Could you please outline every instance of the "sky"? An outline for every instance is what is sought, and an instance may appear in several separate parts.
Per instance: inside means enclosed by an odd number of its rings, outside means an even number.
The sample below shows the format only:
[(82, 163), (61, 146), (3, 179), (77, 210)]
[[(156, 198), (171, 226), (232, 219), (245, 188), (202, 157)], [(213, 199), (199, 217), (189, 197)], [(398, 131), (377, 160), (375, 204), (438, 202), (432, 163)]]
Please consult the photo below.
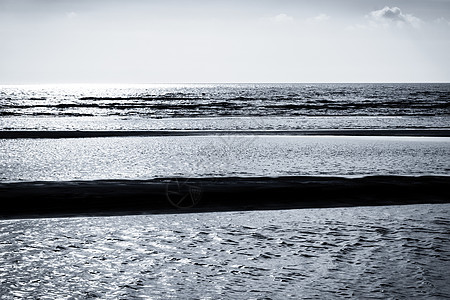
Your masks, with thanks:
[(0, 0), (0, 84), (104, 83), (168, 83), (315, 82), (450, 82), (450, 0), (317, 0), (313, 1), (291, 0), (230, 0), (226, 1), (208, 0), (77, 0)]

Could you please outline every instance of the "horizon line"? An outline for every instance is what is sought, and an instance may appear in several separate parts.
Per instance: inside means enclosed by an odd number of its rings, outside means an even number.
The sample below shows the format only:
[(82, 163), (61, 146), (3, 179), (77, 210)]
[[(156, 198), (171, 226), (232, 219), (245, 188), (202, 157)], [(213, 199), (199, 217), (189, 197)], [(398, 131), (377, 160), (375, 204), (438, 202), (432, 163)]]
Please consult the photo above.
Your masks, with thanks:
[(249, 84), (450, 84), (450, 81), (385, 81), (387, 82), (379, 81), (375, 81), (371, 82), (367, 81), (356, 81), (340, 82), (336, 81), (322, 82), (316, 81), (318, 82), (169, 82), (127, 83), (108, 83), (90, 82), (78, 82), (56, 83), (0, 83), (0, 87), (9, 86), (48, 86), (91, 85), (103, 86), (124, 85), (214, 85), (214, 84), (218, 85)]

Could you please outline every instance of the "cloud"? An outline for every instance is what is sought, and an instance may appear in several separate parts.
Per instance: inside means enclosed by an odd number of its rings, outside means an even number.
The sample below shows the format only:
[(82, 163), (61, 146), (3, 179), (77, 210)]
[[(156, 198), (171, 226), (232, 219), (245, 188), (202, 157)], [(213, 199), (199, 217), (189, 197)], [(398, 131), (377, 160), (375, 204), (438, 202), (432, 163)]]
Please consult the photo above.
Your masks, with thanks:
[(420, 19), (410, 14), (406, 14), (402, 13), (401, 9), (397, 7), (390, 7), (386, 6), (379, 10), (372, 11), (367, 17), (370, 19), (370, 25), (377, 27), (379, 26), (384, 27), (388, 27), (391, 25), (396, 25), (397, 27), (410, 26), (417, 28), (421, 27), (423, 21)]
[(331, 17), (327, 15), (322, 13), (323, 14), (320, 14), (315, 17), (306, 19), (306, 23), (309, 24), (315, 24), (324, 22), (328, 21)]
[(437, 19), (433, 22), (438, 25), (450, 26), (450, 20), (449, 22), (446, 18), (442, 17)]
[(293, 17), (283, 13), (281, 13), (273, 17), (268, 18), (269, 20), (270, 21), (274, 23), (292, 23), (294, 22), (294, 18)]

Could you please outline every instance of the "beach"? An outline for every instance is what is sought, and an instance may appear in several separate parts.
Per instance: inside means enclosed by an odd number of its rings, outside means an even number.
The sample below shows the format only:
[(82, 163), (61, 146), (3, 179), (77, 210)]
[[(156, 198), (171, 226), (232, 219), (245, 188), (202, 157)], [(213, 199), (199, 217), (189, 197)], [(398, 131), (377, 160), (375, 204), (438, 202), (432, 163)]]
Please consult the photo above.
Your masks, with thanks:
[(0, 183), (3, 207), (0, 213), (0, 218), (18, 218), (68, 216), (79, 216), (174, 213), (193, 213), (219, 211), (273, 210), (303, 208), (397, 205), (433, 203), (450, 203), (449, 177), (427, 176), (418, 177), (396, 176), (373, 176), (357, 178), (321, 177), (294, 177), (262, 178), (172, 178), (136, 181), (114, 180), (53, 182)]
[[(448, 169), (450, 165), (450, 138), (440, 135), (447, 130), (399, 130), (398, 134), (413, 133), (408, 136), (396, 136), (393, 130), (363, 131), (343, 130), (318, 133), (291, 132), (276, 134), (272, 132), (246, 132), (232, 135), (215, 131), (203, 132), (57, 132), (9, 132), (10, 138), (4, 138), (0, 144), (12, 152), (1, 152), (5, 181), (0, 183), (3, 205), (0, 217), (9, 218), (69, 216), (177, 213), (193, 213), (219, 211), (271, 210), (305, 208), (391, 205), (450, 202)], [(367, 135), (375, 132), (383, 133), (376, 136)], [(357, 132), (364, 135), (348, 135)]]
[(0, 295), (6, 298), (190, 298), (295, 298), (372, 297), (377, 299), (418, 297), (437, 298), (450, 296), (446, 274), (450, 244), (448, 237), (450, 192), (450, 135), (448, 107), (449, 84), (264, 84), (210, 85), (95, 87), (9, 87), (1, 89), (0, 126)]
[(374, 299), (397, 298), (444, 298), (450, 295), (447, 274), (449, 268), (450, 242), (448, 235), (450, 204), (422, 204), (415, 205), (250, 211), (115, 216), (0, 220), (0, 283), (0, 294), (7, 298), (130, 298), (270, 298), (275, 299), (322, 298), (366, 298), (368, 294)]
[[(78, 213), (112, 214), (173, 212), (182, 209), (196, 211), (247, 210), (447, 202), (448, 195), (443, 187), (447, 182), (450, 168), (450, 136), (447, 94), (450, 88), (448, 84), (208, 84), (170, 85), (3, 86), (0, 126), (0, 183), (5, 204), (2, 214), (7, 217), (23, 215), (46, 216), (60, 213), (74, 216)], [(203, 200), (190, 205), (174, 205), (169, 198), (174, 184), (192, 199), (192, 193)]]
[(236, 135), (253, 136), (270, 135), (281, 136), (285, 135), (294, 136), (382, 136), (427, 137), (450, 137), (450, 129), (339, 129), (329, 130), (324, 129), (322, 130), (155, 130), (135, 131), (131, 130), (123, 131), (99, 131), (94, 130), (58, 131), (54, 130), (50, 131), (26, 130), (16, 130), (0, 131), (0, 139), (35, 138), (47, 138), (45, 139), (68, 138), (123, 137), (143, 137), (166, 136), (225, 136)]
[(31, 299), (202, 299), (450, 299), (450, 0), (414, 1), (276, 1), (139, 1), (30, 1), (0, 0), (0, 231), (0, 300)]

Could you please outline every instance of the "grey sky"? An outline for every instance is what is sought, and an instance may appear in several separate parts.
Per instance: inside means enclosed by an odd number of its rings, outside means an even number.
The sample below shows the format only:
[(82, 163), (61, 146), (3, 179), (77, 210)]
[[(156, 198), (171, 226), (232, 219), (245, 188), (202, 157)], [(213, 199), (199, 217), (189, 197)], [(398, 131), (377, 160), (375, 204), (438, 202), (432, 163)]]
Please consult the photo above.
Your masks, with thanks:
[(0, 0), (0, 84), (31, 83), (130, 83), (239, 82), (450, 82), (450, 0), (436, 0), (422, 1), (408, 0), (386, 1), (355, 0), (301, 1), (260, 0), (246, 1), (182, 1), (178, 0), (130, 1)]

